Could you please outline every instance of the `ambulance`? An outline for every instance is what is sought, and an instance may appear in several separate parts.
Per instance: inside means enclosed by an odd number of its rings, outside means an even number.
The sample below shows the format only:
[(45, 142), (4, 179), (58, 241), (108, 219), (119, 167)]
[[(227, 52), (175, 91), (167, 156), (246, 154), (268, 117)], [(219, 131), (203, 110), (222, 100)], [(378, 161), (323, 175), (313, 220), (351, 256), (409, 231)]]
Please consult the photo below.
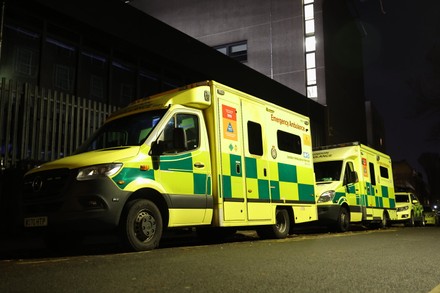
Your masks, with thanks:
[(43, 228), (47, 244), (55, 247), (74, 240), (88, 232), (116, 231), (128, 248), (135, 251), (150, 250), (157, 247), (165, 229), (188, 227), (200, 227), (199, 231), (214, 231), (221, 236), (223, 231), (235, 231), (238, 227), (256, 230), (261, 237), (286, 238), (292, 231), (293, 224), (317, 220), (310, 122), (307, 117), (213, 81), (204, 81), (139, 100), (116, 112), (71, 156), (44, 164), (28, 172), (24, 179), (24, 226), (30, 229)]
[(397, 219), (395, 195), (392, 170), (392, 162), (389, 156), (360, 143), (354, 141), (353, 143), (341, 144), (314, 148), (313, 155), (316, 178), (316, 186), (319, 223), (323, 224), (337, 231), (343, 232), (349, 230), (351, 224), (360, 224), (368, 226), (378, 226), (383, 228), (389, 226), (391, 222)]

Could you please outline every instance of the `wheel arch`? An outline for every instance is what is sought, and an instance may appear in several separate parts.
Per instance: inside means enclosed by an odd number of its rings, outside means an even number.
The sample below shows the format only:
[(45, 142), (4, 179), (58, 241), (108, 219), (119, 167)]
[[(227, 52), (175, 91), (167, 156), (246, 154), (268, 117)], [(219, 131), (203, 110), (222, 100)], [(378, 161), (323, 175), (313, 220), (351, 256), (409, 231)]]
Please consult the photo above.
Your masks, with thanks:
[(347, 202), (343, 202), (340, 206), (340, 209), (345, 208), (348, 212), (350, 217), (350, 211), (351, 213), (350, 207)]
[(134, 200), (139, 199), (146, 199), (152, 201), (156, 205), (159, 210), (161, 214), (163, 225), (164, 228), (168, 227), (169, 219), (169, 214), (168, 205), (165, 198), (161, 193), (154, 189), (150, 188), (142, 188), (132, 193), (125, 203), (123, 211), (120, 217), (119, 222), (124, 218), (124, 213), (127, 213), (126, 208), (129, 203)]

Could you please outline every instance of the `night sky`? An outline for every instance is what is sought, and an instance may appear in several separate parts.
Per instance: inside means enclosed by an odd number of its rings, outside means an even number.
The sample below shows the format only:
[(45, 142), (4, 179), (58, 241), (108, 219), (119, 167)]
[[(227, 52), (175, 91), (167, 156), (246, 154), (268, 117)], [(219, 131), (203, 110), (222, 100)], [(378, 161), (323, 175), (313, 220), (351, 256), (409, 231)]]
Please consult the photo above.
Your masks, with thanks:
[(440, 153), (440, 0), (355, 0), (362, 26), (365, 30), (364, 41), (364, 58), (366, 98), (372, 101), (383, 118), (385, 125), (387, 153), (396, 161), (406, 160), (412, 167), (423, 174), (423, 169), (417, 161), (422, 153)]

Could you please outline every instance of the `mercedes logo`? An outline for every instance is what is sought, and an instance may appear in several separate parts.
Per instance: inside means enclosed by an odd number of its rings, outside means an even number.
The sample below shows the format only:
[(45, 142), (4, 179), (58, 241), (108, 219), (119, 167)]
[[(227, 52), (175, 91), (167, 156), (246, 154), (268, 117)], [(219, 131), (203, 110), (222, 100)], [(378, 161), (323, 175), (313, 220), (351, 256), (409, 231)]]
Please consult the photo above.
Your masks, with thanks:
[(41, 177), (37, 176), (37, 178), (36, 176), (32, 182), (32, 188), (34, 192), (38, 192), (42, 189), (43, 183), (43, 179)]

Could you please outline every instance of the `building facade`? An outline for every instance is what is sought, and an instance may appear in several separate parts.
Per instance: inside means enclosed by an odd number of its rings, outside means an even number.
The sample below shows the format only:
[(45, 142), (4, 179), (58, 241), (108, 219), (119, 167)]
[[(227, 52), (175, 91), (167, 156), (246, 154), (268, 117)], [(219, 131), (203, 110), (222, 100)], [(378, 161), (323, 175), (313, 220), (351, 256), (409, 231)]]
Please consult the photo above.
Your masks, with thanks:
[(370, 122), (380, 120), (373, 107), (365, 105), (366, 99), (364, 95), (362, 55), (362, 28), (356, 16), (356, 8), (354, 1), (334, 0), (240, 0), (233, 1), (223, 0), (188, 0), (183, 3), (177, 0), (133, 0), (128, 2), (132, 6), (164, 22), (274, 80), (327, 107), (327, 143), (331, 144), (350, 141), (360, 141), (381, 150), (385, 149), (383, 129), (371, 129), (380, 124)]

